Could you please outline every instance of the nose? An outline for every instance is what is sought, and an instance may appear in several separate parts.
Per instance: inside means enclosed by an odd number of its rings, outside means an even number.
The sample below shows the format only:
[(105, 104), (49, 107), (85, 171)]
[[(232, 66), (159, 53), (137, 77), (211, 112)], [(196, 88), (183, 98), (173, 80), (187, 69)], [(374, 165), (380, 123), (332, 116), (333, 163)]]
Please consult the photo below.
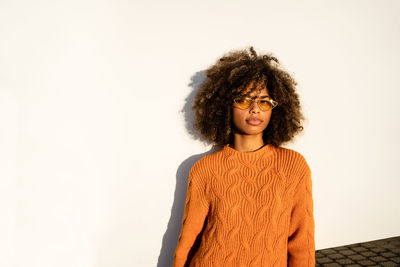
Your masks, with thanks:
[(259, 114), (260, 110), (260, 107), (259, 109), (258, 102), (257, 104), (254, 100), (250, 106), (250, 110), (249, 111), (253, 113), (257, 113), (258, 112)]

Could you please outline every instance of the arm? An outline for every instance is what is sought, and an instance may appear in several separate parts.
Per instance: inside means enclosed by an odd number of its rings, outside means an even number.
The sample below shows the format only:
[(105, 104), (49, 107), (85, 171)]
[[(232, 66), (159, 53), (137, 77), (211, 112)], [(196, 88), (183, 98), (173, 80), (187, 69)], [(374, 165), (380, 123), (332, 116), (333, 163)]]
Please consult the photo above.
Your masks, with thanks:
[(191, 170), (189, 176), (183, 219), (182, 220), (182, 227), (180, 235), (178, 239), (178, 243), (176, 248), (174, 258), (173, 267), (183, 267), (187, 260), (189, 252), (195, 241), (197, 236), (201, 231), (203, 227), (206, 217), (208, 213), (208, 204), (205, 195), (205, 190), (196, 179), (198, 175), (197, 168), (194, 166)]
[(315, 267), (315, 247), (314, 232), (315, 224), (313, 214), (312, 182), (311, 177), (311, 171), (307, 164), (305, 173), (301, 178), (295, 189), (289, 229), (288, 248), (289, 266), (310, 266)]

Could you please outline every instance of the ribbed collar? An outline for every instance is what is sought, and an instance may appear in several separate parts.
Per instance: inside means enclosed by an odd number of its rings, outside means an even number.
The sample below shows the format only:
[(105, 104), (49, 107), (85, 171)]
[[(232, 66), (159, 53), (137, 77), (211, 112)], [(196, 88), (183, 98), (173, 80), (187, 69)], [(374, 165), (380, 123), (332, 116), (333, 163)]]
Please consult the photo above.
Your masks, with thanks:
[(268, 144), (255, 151), (246, 152), (242, 152), (235, 149), (228, 144), (227, 144), (223, 147), (222, 151), (225, 155), (229, 157), (234, 156), (232, 157), (237, 157), (244, 160), (249, 161), (255, 160), (263, 156), (267, 156), (272, 154), (274, 149), (274, 147), (272, 144)]

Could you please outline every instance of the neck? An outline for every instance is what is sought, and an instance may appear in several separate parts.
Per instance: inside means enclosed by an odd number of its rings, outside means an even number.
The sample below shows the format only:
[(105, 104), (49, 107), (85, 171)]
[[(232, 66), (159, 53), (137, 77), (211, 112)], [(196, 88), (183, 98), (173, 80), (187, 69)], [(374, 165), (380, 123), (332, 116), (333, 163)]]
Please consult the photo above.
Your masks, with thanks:
[(248, 152), (257, 150), (263, 146), (264, 146), (264, 142), (262, 136), (262, 132), (261, 134), (253, 135), (242, 135), (234, 133), (234, 139), (233, 148), (241, 152)]

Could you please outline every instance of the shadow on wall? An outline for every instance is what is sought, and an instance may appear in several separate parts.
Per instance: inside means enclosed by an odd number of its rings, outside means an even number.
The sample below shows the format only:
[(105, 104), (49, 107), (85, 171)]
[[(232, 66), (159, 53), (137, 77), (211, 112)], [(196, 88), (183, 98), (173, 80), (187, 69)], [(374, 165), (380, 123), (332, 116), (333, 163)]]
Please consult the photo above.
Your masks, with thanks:
[[(174, 197), (174, 201), (172, 206), (170, 219), (165, 233), (162, 240), (162, 245), (158, 259), (157, 267), (168, 267), (172, 266), (174, 254), (178, 239), (181, 229), (185, 203), (187, 190), (187, 184), (190, 170), (197, 161), (204, 156), (214, 153), (220, 149), (218, 146), (214, 146), (207, 152), (195, 155), (194, 155), (183, 161), (179, 166), (176, 173), (176, 185)], [(208, 143), (199, 133), (195, 132), (193, 125), (194, 121), (194, 114), (191, 108), (194, 99), (201, 85), (205, 79), (205, 75), (202, 70), (191, 77), (191, 83), (188, 85), (193, 89), (192, 91), (185, 100), (185, 104), (181, 111), (184, 115), (185, 123), (185, 127), (188, 132), (195, 140), (200, 140), (201, 142)]]

